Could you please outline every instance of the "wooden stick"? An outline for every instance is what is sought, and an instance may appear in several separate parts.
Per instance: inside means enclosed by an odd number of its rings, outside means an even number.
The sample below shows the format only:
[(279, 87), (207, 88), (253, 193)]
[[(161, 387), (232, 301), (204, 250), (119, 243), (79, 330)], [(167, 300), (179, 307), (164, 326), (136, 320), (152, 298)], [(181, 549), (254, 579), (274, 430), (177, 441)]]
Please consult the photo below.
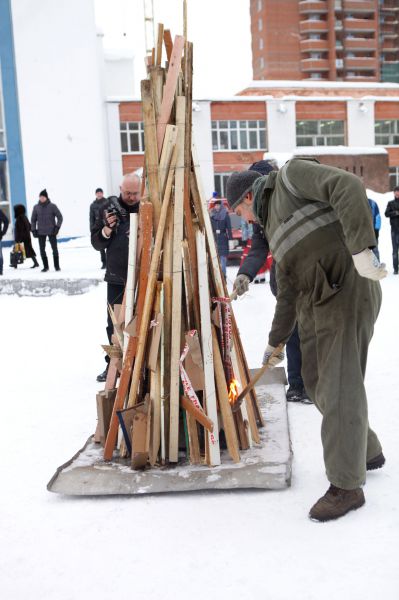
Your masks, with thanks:
[(134, 406), (137, 400), (138, 389), (144, 357), (146, 344), (148, 336), (148, 331), (158, 275), (158, 271), (159, 261), (165, 224), (171, 193), (173, 178), (173, 166), (169, 176), (169, 178), (161, 211), (159, 225), (156, 233), (156, 237), (151, 260), (151, 263), (147, 272), (148, 277), (140, 327), (138, 335), (136, 358), (134, 366), (129, 396), (128, 407)]
[(227, 387), (222, 360), (215, 326), (212, 327), (213, 354), (215, 373), (215, 377), (221, 414), (222, 414), (224, 430), (229, 453), (234, 462), (240, 462), (240, 457), (237, 436), (231, 406), (229, 401)]
[[(152, 466), (155, 464), (159, 451), (161, 439), (161, 377), (160, 356), (158, 356), (157, 364), (155, 373), (150, 373), (151, 381), (151, 388), (150, 395), (152, 407), (152, 414), (151, 421), (152, 425), (151, 430), (150, 457), (150, 463)], [(160, 313), (162, 289), (162, 284), (158, 282), (157, 286), (156, 299), (154, 305), (155, 313)]]
[(159, 218), (161, 207), (159, 177), (158, 163), (160, 153), (157, 146), (157, 129), (154, 100), (153, 101), (151, 80), (142, 80), (141, 85), (142, 107), (144, 127), (145, 151), (145, 159), (148, 190), (149, 197), (154, 207), (154, 229), (156, 230), (158, 226)]
[(197, 422), (193, 415), (188, 411), (186, 410), (187, 425), (189, 440), (190, 464), (201, 464), (201, 457), (199, 441), (198, 432)]
[(156, 55), (156, 59), (155, 63), (157, 67), (161, 65), (162, 57), (162, 49), (163, 41), (164, 29), (164, 25), (160, 23), (159, 22), (158, 27), (157, 44)]
[(177, 146), (178, 151), (176, 167), (175, 186), (174, 220), (173, 227), (173, 271), (171, 337), (170, 385), (170, 423), (169, 446), (169, 462), (178, 462), (179, 409), (179, 398), (180, 378), (179, 365), (181, 350), (182, 291), (182, 251), (184, 207), (184, 135), (185, 113), (185, 97), (178, 96), (176, 102), (176, 120), (178, 128), (178, 135)]
[(267, 370), (270, 366), (270, 359), (276, 356), (281, 352), (282, 352), (284, 348), (284, 344), (280, 344), (273, 352), (269, 358), (266, 364), (261, 367), (256, 374), (239, 395), (233, 407), (233, 411), (236, 412), (241, 404), (246, 395), (247, 395), (256, 384), (257, 382)]
[[(129, 241), (128, 270), (127, 277), (127, 282), (125, 292), (126, 301), (125, 314), (125, 327), (129, 324), (133, 316), (135, 286), (136, 266), (136, 260), (138, 220), (138, 216), (137, 213), (130, 213)], [(124, 357), (126, 353), (129, 336), (125, 331), (124, 336)]]
[[(199, 294), (201, 318), (201, 337), (204, 368), (205, 390), (205, 405), (206, 413), (213, 422), (217, 424), (217, 411), (213, 355), (212, 340), (212, 333), (210, 313), (209, 283), (205, 236), (202, 232), (197, 231), (196, 237), (197, 247), (199, 286)], [(212, 435), (208, 432), (207, 436), (209, 445), (209, 464), (213, 466), (221, 463), (220, 454), (218, 431), (215, 431)]]
[(167, 57), (168, 62), (170, 63), (173, 49), (173, 43), (170, 30), (165, 28), (163, 36), (164, 38), (164, 43), (166, 51)]
[(214, 424), (210, 418), (202, 411), (197, 408), (189, 399), (184, 396), (180, 396), (180, 401), (183, 408), (197, 421), (208, 431), (212, 433), (214, 430)]
[(184, 38), (181, 36), (176, 36), (171, 57), (162, 101), (157, 130), (157, 143), (159, 155), (160, 155), (165, 134), (166, 127), (169, 122), (170, 117), (175, 97), (175, 93), (180, 71), (182, 57), (184, 46)]

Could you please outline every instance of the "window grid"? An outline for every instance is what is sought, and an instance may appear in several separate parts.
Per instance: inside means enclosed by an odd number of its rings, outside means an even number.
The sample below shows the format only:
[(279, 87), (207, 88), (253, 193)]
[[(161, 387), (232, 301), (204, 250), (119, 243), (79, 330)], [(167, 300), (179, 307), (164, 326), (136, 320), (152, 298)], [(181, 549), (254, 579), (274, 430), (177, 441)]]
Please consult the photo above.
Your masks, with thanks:
[(397, 186), (399, 186), (399, 166), (389, 167), (389, 187), (391, 191)]
[(388, 146), (389, 145), (399, 145), (399, 120), (375, 120), (375, 144), (378, 145)]
[(266, 150), (266, 122), (263, 120), (229, 120), (212, 121), (212, 145), (214, 151), (233, 150)]
[(120, 129), (122, 154), (136, 154), (144, 152), (144, 126), (143, 122), (120, 122)]
[(227, 181), (230, 176), (233, 172), (227, 172), (225, 173), (215, 173), (214, 176), (214, 181), (215, 191), (218, 193), (219, 197), (224, 198), (226, 197), (226, 189)]
[(305, 120), (296, 122), (296, 142), (297, 146), (326, 146), (345, 145), (345, 126), (344, 121), (338, 120)]

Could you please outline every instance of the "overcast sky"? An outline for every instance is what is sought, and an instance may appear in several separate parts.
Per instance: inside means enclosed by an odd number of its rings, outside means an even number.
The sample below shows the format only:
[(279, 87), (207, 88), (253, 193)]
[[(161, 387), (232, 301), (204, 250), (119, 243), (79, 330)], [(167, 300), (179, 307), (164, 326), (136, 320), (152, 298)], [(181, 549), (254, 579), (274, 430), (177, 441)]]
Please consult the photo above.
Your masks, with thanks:
[[(231, 96), (249, 85), (252, 78), (249, 0), (188, 0), (188, 39), (194, 43), (194, 98), (202, 98)], [(144, 67), (145, 45), (143, 0), (95, 0), (97, 25), (101, 28), (104, 34), (103, 42), (105, 50), (115, 50), (132, 51), (135, 57), (135, 86), (134, 95), (138, 97), (140, 88), (139, 82), (145, 75)], [(173, 38), (176, 34), (183, 34), (183, 0), (154, 0), (154, 9), (155, 31), (157, 23), (163, 23), (165, 27), (171, 30)]]

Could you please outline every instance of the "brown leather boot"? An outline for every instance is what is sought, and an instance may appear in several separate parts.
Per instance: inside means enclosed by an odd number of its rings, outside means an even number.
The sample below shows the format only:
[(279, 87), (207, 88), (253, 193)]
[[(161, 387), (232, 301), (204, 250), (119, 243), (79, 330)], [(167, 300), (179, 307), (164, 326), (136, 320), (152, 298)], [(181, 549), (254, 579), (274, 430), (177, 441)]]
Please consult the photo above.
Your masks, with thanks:
[(351, 490), (346, 490), (336, 487), (331, 484), (325, 495), (318, 500), (311, 509), (309, 515), (311, 519), (323, 522), (339, 518), (350, 511), (361, 507), (366, 502), (362, 488), (358, 488)]
[(369, 472), (371, 470), (375, 470), (381, 468), (385, 463), (385, 458), (382, 452), (380, 454), (366, 462), (366, 468)]

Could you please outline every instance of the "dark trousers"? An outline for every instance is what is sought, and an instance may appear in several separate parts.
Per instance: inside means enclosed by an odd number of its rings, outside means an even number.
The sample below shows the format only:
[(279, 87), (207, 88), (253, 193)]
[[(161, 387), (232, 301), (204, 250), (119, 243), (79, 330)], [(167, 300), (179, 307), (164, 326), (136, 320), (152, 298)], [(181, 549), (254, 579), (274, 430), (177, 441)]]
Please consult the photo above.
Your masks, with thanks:
[(296, 324), (293, 332), (286, 345), (287, 361), (288, 381), (289, 385), (296, 389), (304, 386), (301, 374), (302, 362), (300, 343), (298, 332), (298, 324)]
[[(113, 309), (115, 304), (121, 304), (123, 299), (124, 289), (124, 285), (115, 284), (107, 283), (107, 325), (106, 330), (109, 344), (113, 343), (111, 341), (112, 335), (114, 330), (113, 325), (108, 309), (108, 305), (109, 303)], [(107, 355), (105, 361), (109, 363), (109, 358)]]
[(54, 264), (56, 268), (58, 267), (59, 257), (58, 251), (57, 240), (56, 235), (48, 235), (50, 236), (42, 235), (38, 235), (40, 253), (44, 266), (48, 268), (48, 261), (45, 249), (46, 245), (46, 238), (48, 237), (52, 249)]
[(373, 253), (374, 253), (378, 260), (380, 260), (379, 250), (378, 248), (379, 234), (379, 230), (374, 230), (375, 235), (377, 243), (377, 246), (373, 249)]
[(399, 241), (399, 231), (395, 231), (391, 230), (392, 247), (393, 251), (393, 268), (396, 273), (398, 270), (398, 263)]
[(105, 249), (101, 249), (100, 252), (101, 259), (103, 267), (106, 263), (106, 251)]
[(0, 273), (2, 276), (3, 272), (3, 266), (4, 262), (2, 248), (2, 242), (0, 238)]

